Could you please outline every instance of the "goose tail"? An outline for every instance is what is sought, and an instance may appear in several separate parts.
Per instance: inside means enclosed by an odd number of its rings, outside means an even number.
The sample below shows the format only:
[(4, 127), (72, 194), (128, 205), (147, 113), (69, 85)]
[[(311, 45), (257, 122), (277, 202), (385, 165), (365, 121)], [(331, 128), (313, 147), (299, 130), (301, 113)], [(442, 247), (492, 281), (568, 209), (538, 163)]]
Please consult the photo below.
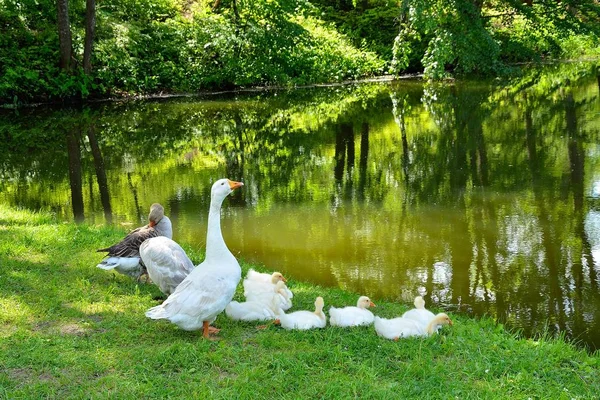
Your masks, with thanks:
[(164, 307), (161, 306), (163, 305), (159, 305), (149, 309), (145, 312), (145, 316), (152, 319), (166, 319), (167, 317)]

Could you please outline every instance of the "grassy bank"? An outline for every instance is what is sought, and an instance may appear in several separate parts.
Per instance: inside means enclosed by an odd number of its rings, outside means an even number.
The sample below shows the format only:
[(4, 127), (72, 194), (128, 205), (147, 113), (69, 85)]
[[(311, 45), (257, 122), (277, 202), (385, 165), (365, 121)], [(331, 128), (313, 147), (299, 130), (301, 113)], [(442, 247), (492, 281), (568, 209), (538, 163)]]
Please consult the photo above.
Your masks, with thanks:
[[(289, 332), (274, 326), (259, 331), (253, 323), (232, 322), (220, 314), (215, 325), (222, 329), (219, 341), (202, 340), (199, 333), (183, 331), (170, 324), (145, 318), (144, 310), (158, 303), (152, 298), (161, 294), (155, 286), (143, 284), (94, 268), (100, 257), (93, 250), (119, 239), (125, 231), (111, 227), (78, 225), (56, 221), (51, 215), (17, 210), (0, 205), (0, 379), (0, 398), (152, 398), (157, 397), (276, 398), (512, 398), (592, 399), (600, 392), (600, 354), (591, 355), (561, 340), (548, 339), (532, 340), (517, 338), (489, 319), (478, 321), (452, 314), (455, 325), (435, 337), (394, 342), (377, 337), (372, 327), (347, 330), (329, 327), (319, 331)], [(326, 308), (355, 303), (358, 294), (296, 282), (291, 275), (289, 285), (295, 293), (293, 310), (311, 308), (317, 295), (324, 296)], [(378, 305), (374, 313), (386, 317), (396, 316), (409, 308), (410, 304), (396, 304), (373, 299)], [(195, 264), (202, 260), (202, 252), (184, 245)], [(244, 272), (250, 265), (242, 263)]]

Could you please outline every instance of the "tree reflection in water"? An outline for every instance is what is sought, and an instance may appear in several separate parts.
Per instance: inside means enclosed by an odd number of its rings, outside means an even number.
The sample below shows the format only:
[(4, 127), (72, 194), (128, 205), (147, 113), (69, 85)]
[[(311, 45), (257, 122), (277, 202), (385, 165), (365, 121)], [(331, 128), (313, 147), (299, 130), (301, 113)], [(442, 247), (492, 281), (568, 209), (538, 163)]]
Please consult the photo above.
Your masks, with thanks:
[(420, 292), (429, 304), (475, 315), (490, 314), (531, 336), (549, 330), (562, 332), (594, 348), (600, 346), (600, 296), (598, 278), (600, 243), (600, 214), (599, 83), (593, 64), (569, 64), (528, 71), (503, 87), (481, 82), (371, 84), (270, 93), (262, 92), (203, 99), (117, 103), (80, 110), (38, 110), (6, 115), (0, 124), (3, 151), (1, 200), (13, 205), (50, 209), (66, 219), (139, 223), (142, 210), (155, 201), (164, 204), (175, 226), (174, 238), (191, 246), (204, 246), (210, 184), (222, 176), (245, 181), (244, 190), (237, 192), (223, 210), (232, 216), (222, 222), (227, 244), (243, 259), (258, 262), (298, 279), (338, 286), (378, 298), (394, 299), (408, 303)]

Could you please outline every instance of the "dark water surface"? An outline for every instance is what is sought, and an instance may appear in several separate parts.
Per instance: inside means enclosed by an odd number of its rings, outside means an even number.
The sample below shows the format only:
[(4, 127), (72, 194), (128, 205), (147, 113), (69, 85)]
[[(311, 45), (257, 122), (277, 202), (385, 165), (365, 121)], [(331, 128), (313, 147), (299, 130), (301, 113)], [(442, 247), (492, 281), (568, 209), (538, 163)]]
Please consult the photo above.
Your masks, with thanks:
[(592, 64), (574, 63), (527, 71), (524, 76), (499, 86), (488, 82), (461, 82), (427, 85), (419, 81), (406, 81), (180, 99), (101, 104), (82, 109), (43, 109), (0, 112), (0, 175), (0, 201), (34, 210), (49, 209), (65, 220), (82, 220), (94, 224), (143, 224), (151, 202), (162, 202), (174, 224), (174, 240), (194, 246), (204, 247), (210, 184), (221, 177), (244, 181), (244, 188), (225, 201), (222, 225), (227, 244), (236, 256), (285, 273), (293, 280), (302, 280), (411, 304), (416, 293), (424, 294), (428, 304), (474, 315), (488, 314), (528, 335), (558, 331), (592, 348), (600, 348), (600, 81)]

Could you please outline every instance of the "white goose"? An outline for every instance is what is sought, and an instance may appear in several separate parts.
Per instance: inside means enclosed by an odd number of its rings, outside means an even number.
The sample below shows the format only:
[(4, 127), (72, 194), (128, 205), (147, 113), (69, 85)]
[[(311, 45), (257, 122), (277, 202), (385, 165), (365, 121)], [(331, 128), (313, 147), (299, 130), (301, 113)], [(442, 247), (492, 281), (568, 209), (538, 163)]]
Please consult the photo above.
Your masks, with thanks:
[(182, 329), (190, 331), (203, 329), (203, 337), (208, 338), (210, 333), (215, 333), (220, 330), (209, 326), (231, 301), (241, 277), (241, 269), (236, 259), (227, 247), (223, 239), (220, 222), (220, 214), (222, 202), (235, 188), (242, 187), (244, 183), (231, 181), (227, 179), (220, 179), (213, 184), (211, 190), (211, 200), (208, 221), (206, 252), (206, 259), (192, 271), (179, 285), (175, 290), (161, 305), (153, 307), (146, 312), (146, 316), (153, 319), (166, 319), (177, 325)]
[(373, 323), (374, 319), (373, 313), (366, 308), (377, 306), (366, 296), (360, 296), (357, 302), (357, 307), (349, 306), (342, 308), (331, 307), (329, 311), (330, 319), (330, 325), (342, 327), (351, 327), (363, 325), (369, 325)]
[(265, 304), (271, 304), (273, 298), (276, 298), (278, 301), (274, 303), (278, 306), (272, 310), (276, 313), (279, 308), (285, 311), (291, 308), (293, 304), (291, 298), (288, 297), (287, 288), (286, 284), (282, 281), (279, 281), (272, 292), (258, 292), (260, 293), (253, 292), (247, 294), (249, 295), (245, 297), (247, 301), (254, 301), (261, 302)]
[(290, 330), (294, 329), (301, 330), (307, 330), (315, 328), (324, 328), (326, 325), (326, 315), (323, 313), (324, 301), (322, 297), (317, 297), (315, 303), (315, 312), (307, 311), (298, 311), (286, 314), (281, 311), (278, 314), (278, 318), (275, 322), (275, 324), (280, 324), (285, 329)]
[(381, 318), (376, 316), (374, 320), (374, 326), (378, 335), (388, 339), (398, 340), (399, 338), (403, 338), (417, 336), (429, 336), (436, 332), (441, 325), (452, 325), (453, 323), (446, 313), (441, 313), (437, 315), (425, 326), (412, 319), (399, 317), (400, 318), (389, 319)]
[(415, 308), (408, 311), (403, 314), (401, 318), (406, 318), (414, 320), (423, 326), (427, 326), (431, 320), (435, 318), (435, 314), (425, 308), (425, 301), (421, 296), (417, 296), (414, 301)]
[(137, 279), (146, 274), (146, 267), (139, 261), (141, 260), (139, 250), (141, 244), (146, 240), (150, 238), (161, 236), (172, 238), (172, 225), (170, 219), (164, 215), (164, 207), (158, 203), (153, 203), (150, 208), (150, 212), (148, 217), (149, 221), (148, 225), (135, 229), (119, 242), (107, 248), (96, 250), (99, 252), (108, 252), (107, 256), (96, 267), (106, 270), (115, 270), (120, 273), (131, 277)]
[(153, 283), (157, 285), (162, 292), (168, 296), (174, 292), (176, 288), (189, 274), (194, 269), (194, 265), (180, 245), (171, 239), (162, 236), (149, 239), (143, 242), (140, 247), (140, 256), (150, 278)]

